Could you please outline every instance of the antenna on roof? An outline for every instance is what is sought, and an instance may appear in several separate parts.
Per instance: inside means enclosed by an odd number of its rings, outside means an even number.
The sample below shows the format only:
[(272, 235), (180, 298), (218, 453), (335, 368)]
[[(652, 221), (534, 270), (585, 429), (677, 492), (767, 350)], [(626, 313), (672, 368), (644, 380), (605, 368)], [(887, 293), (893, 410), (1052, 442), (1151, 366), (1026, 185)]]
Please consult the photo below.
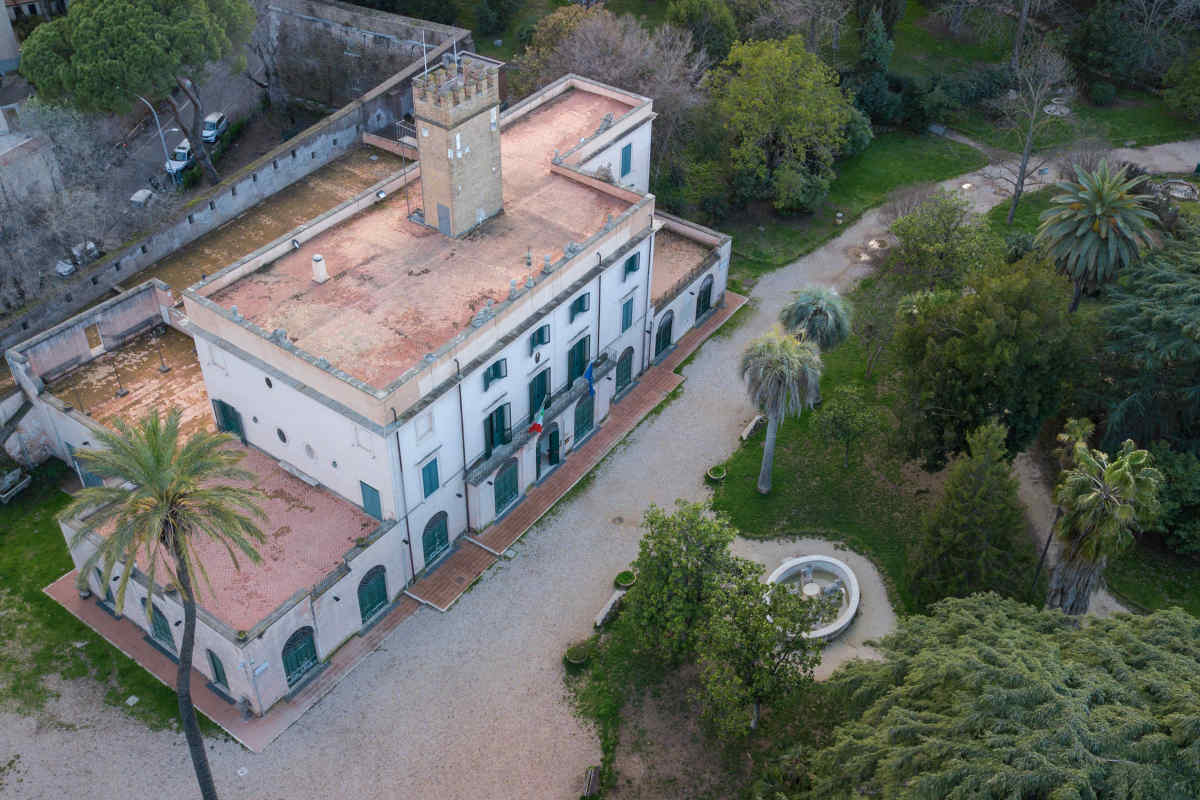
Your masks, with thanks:
[(423, 28), (421, 32), (422, 40), (422, 51), (424, 71), (426, 73), (428, 72), (428, 68), (427, 49), (425, 42), (425, 32)]

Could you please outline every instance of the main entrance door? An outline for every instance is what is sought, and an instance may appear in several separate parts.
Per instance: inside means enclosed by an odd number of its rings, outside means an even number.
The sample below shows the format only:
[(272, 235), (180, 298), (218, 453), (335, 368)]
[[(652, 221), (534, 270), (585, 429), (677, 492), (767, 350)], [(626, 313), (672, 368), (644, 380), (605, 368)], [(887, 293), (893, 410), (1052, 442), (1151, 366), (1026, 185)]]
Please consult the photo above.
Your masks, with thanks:
[(220, 400), (212, 400), (218, 429), (222, 431), (232, 433), (245, 443), (246, 439), (241, 414), (233, 406)]
[(422, 545), (426, 568), (449, 547), (448, 530), (448, 515), (444, 512), (440, 512), (428, 521), (422, 534)]
[(631, 383), (634, 353), (634, 349), (630, 347), (623, 352), (618, 361), (616, 371), (616, 392), (620, 392), (626, 388)]
[(673, 312), (668, 312), (660, 323), (656, 334), (655, 343), (655, 358), (659, 357), (670, 347), (672, 340)]
[(282, 650), (282, 660), (289, 688), (295, 685), (318, 664), (312, 627), (304, 627), (294, 633), (287, 641)]
[(176, 649), (169, 622), (157, 606), (151, 605), (151, 620), (152, 634), (155, 641), (162, 645), (173, 653)]
[(360, 583), (358, 589), (358, 598), (362, 623), (366, 624), (376, 613), (386, 605), (387, 599), (385, 568), (381, 565), (370, 569)]
[(516, 500), (518, 493), (518, 465), (515, 459), (508, 462), (498, 470), (494, 483), (495, 514), (498, 516)]

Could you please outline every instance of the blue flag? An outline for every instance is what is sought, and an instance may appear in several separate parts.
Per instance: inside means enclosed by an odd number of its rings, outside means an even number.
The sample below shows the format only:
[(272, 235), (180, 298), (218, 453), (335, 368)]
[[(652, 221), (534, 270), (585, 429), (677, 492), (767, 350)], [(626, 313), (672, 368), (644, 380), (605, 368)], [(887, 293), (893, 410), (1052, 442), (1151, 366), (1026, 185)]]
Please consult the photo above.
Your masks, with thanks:
[(592, 363), (589, 363), (585, 371), (584, 376), (588, 383), (588, 390), (589, 396), (594, 396), (595, 393), (594, 388), (594, 382), (593, 367)]

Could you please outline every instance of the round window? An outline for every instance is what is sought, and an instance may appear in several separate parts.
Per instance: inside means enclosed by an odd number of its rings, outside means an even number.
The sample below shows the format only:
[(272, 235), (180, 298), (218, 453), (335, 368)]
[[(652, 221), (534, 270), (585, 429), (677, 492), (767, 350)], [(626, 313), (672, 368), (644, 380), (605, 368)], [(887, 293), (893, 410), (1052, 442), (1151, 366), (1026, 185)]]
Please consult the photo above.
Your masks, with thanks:
[(270, 377), (265, 377), (264, 380), (265, 384), (267, 388), (271, 388), (273, 387), (273, 383)]
[(287, 443), (287, 436), (281, 428), (277, 428), (277, 436), (282, 443)]

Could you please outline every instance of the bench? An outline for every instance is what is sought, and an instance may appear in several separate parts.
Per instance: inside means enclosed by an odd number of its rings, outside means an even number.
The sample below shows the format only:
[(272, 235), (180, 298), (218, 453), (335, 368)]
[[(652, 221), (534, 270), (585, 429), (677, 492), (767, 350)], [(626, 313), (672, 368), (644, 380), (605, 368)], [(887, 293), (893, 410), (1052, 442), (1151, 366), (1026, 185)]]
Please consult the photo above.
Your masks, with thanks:
[(598, 796), (600, 787), (600, 771), (598, 766), (591, 766), (586, 770), (582, 798), (593, 798)]
[(616, 589), (597, 615), (594, 621), (594, 628), (601, 628), (611, 620), (617, 611), (621, 599), (627, 590), (621, 589)]

